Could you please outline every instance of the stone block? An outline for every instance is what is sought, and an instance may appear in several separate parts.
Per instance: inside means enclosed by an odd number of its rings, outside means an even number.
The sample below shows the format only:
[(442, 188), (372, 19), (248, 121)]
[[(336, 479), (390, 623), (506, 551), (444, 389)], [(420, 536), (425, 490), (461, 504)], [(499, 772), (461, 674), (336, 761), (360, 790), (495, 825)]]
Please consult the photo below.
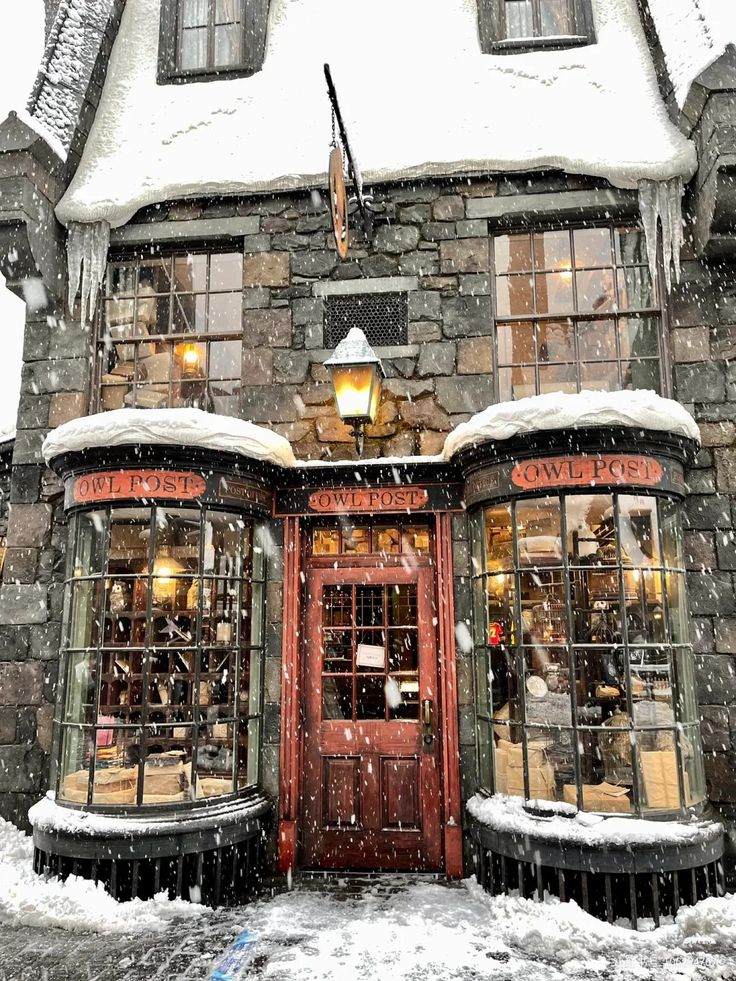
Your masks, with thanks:
[(22, 394), (19, 400), (17, 419), (17, 428), (25, 430), (44, 429), (49, 428), (49, 417), (51, 400), (57, 396), (34, 394)]
[(487, 296), (491, 294), (491, 279), (490, 275), (484, 274), (467, 274), (459, 276), (459, 295), (464, 296)]
[(265, 347), (290, 347), (292, 343), (292, 325), (290, 309), (267, 309), (265, 310), (250, 310), (245, 312), (243, 317), (244, 327), (243, 342), (244, 346), (256, 348)]
[(244, 255), (244, 287), (273, 287), (288, 286), (290, 278), (290, 257), (288, 252), (259, 252)]
[(415, 454), (417, 450), (416, 434), (412, 432), (402, 432), (386, 441), (384, 449), (385, 455), (390, 456), (411, 456)]
[(31, 394), (39, 394), (61, 392), (73, 392), (86, 391), (89, 380), (89, 362), (87, 358), (75, 358), (51, 361), (37, 362), (25, 367), (22, 391)]
[(251, 287), (243, 290), (243, 309), (254, 309), (265, 308), (270, 305), (271, 293), (270, 289), (263, 287)]
[(488, 221), (480, 219), (458, 220), (456, 227), (458, 238), (482, 237), (488, 235)]
[(721, 447), (714, 450), (714, 457), (716, 465), (716, 477), (718, 490), (721, 492), (732, 493), (736, 492), (736, 448)]
[(680, 402), (715, 403), (724, 401), (726, 396), (726, 386), (724, 364), (717, 362), (704, 362), (696, 364), (679, 364), (675, 366), (675, 379), (676, 397)]
[(439, 408), (434, 398), (429, 397), (399, 403), (399, 414), (402, 420), (407, 426), (420, 431), (420, 435), (423, 430), (436, 430), (447, 433), (452, 428), (448, 415)]
[(242, 353), (242, 377), (244, 385), (259, 386), (274, 383), (274, 351), (270, 348), (254, 348), (244, 347)]
[(442, 330), (440, 324), (429, 321), (410, 321), (408, 325), (407, 339), (409, 344), (420, 344), (442, 340)]
[(339, 260), (336, 252), (329, 250), (315, 250), (292, 254), (291, 265), (293, 275), (308, 278), (316, 278), (329, 275), (335, 268)]
[(42, 446), (46, 435), (46, 429), (32, 429), (28, 430), (17, 430), (13, 455), (14, 466), (31, 465), (43, 466)]
[(415, 291), (408, 292), (408, 315), (410, 321), (436, 321), (441, 319), (442, 311), (441, 298), (437, 292), (419, 291)]
[(717, 557), (717, 568), (727, 571), (736, 571), (736, 537), (733, 530), (716, 532), (715, 537), (715, 541)]
[(398, 207), (398, 215), (400, 223), (413, 224), (421, 224), (429, 221), (431, 217), (432, 211), (430, 204), (426, 203), (414, 203)]
[(715, 641), (715, 648), (718, 653), (736, 654), (736, 619), (732, 618), (722, 618), (716, 620), (714, 625)]
[(37, 793), (41, 791), (42, 779), (46, 770), (43, 753), (38, 750), (29, 750), (24, 746), (2, 746), (0, 750), (0, 793)]
[(434, 392), (434, 382), (430, 379), (418, 380), (414, 379), (392, 378), (387, 378), (383, 384), (383, 390), (401, 399), (415, 399)]
[(324, 300), (320, 297), (307, 297), (309, 298), (295, 299), (292, 305), (292, 312), (293, 322), (295, 326), (322, 323), (324, 312)]
[(485, 337), (462, 338), (457, 341), (457, 374), (491, 374), (493, 370), (493, 356), (491, 339)]
[(452, 339), (464, 337), (491, 335), (493, 331), (493, 326), (491, 300), (490, 296), (474, 296), (472, 297), (443, 297), (443, 331), (446, 337)]
[(43, 623), (47, 618), (47, 588), (40, 584), (16, 584), (4, 583), (0, 588), (0, 623), (7, 625), (17, 625)]
[(14, 744), (16, 740), (17, 718), (18, 714), (16, 708), (4, 708), (0, 710), (0, 744), (5, 745)]
[(43, 670), (41, 663), (30, 661), (23, 662), (0, 662), (0, 706), (37, 705), (41, 703), (44, 683)]
[(697, 494), (712, 494), (716, 492), (716, 476), (713, 470), (708, 469), (690, 471), (688, 481), (688, 488), (690, 493)]
[(449, 241), (440, 242), (440, 270), (442, 274), (467, 273), (481, 273), (488, 272), (490, 267), (489, 240), (486, 236)]
[(35, 582), (39, 552), (37, 548), (8, 548), (5, 558), (3, 573), (5, 580), (20, 583), (31, 583)]
[(697, 689), (697, 700), (699, 705), (731, 705), (736, 703), (736, 664), (733, 656), (726, 654), (706, 654), (695, 656), (695, 673)]
[(709, 339), (709, 330), (707, 326), (695, 326), (697, 327), (679, 328), (673, 329), (670, 334), (674, 361), (678, 363), (693, 363), (706, 361), (710, 360)]
[(416, 370), (417, 376), (421, 378), (438, 375), (453, 375), (455, 367), (456, 345), (450, 341), (441, 343), (426, 343), (421, 347)]
[(434, 275), (439, 272), (439, 261), (436, 252), (428, 251), (417, 251), (402, 254), (399, 259), (398, 266), (399, 273), (403, 275), (424, 277)]
[(360, 260), (359, 265), (364, 275), (369, 278), (379, 277), (387, 277), (395, 275), (398, 271), (398, 259), (392, 256), (378, 254), (369, 256)]
[(419, 449), (420, 455), (427, 456), (436, 456), (441, 454), (443, 449), (446, 437), (446, 433), (442, 432), (435, 432), (426, 430), (419, 432)]
[(714, 648), (713, 627), (712, 619), (706, 618), (691, 617), (690, 622), (690, 639), (692, 643), (695, 654), (711, 654)]
[(437, 221), (451, 221), (465, 218), (465, 207), (463, 199), (460, 195), (446, 195), (439, 198), (433, 203), (432, 210), (433, 218)]
[(11, 502), (24, 503), (33, 503), (38, 501), (40, 494), (40, 482), (41, 468), (36, 466), (30, 466), (14, 465), (11, 477), (11, 489), (10, 498)]
[(295, 390), (281, 385), (266, 385), (262, 386), (245, 386), (243, 394), (244, 417), (256, 423), (271, 423), (296, 421), (298, 415)]
[[(58, 658), (61, 646), (61, 624), (58, 620), (45, 623), (31, 625), (29, 629), (29, 654), (35, 659), (46, 661)], [(63, 586), (59, 591), (63, 599)]]
[(304, 327), (304, 345), (307, 350), (324, 349), (324, 327), (322, 322), (318, 323), (306, 324)]
[(438, 404), (448, 413), (475, 413), (491, 404), (494, 398), (494, 389), (492, 377), (484, 376), (463, 376), (450, 378), (439, 378), (435, 381)]
[(310, 420), (301, 420), (295, 422), (274, 424), (273, 430), (288, 440), (292, 443), (299, 442), (312, 434), (314, 428)]
[(8, 525), (8, 546), (40, 548), (46, 544), (50, 536), (51, 530), (52, 508), (47, 504), (19, 504), (11, 504)]
[(736, 803), (736, 753), (714, 753), (706, 754), (704, 758), (707, 796), (712, 801), (722, 803)]
[(51, 396), (48, 415), (48, 426), (53, 429), (69, 421), (85, 416), (88, 410), (87, 395), (83, 392), (65, 392), (63, 393), (55, 393)]
[(266, 701), (276, 703), (280, 701), (281, 695), (281, 664), (280, 659), (272, 657), (265, 658), (264, 679), (264, 693)]
[(316, 419), (316, 428), (317, 438), (320, 442), (327, 443), (353, 443), (353, 438), (349, 431), (349, 427), (336, 416), (332, 415), (321, 417)]
[(710, 447), (732, 446), (736, 437), (736, 425), (730, 421), (722, 421), (714, 423), (700, 423), (699, 427), (701, 436), (701, 442), (703, 446)]
[(423, 225), (421, 231), (423, 241), (434, 243), (444, 241), (456, 239), (456, 227), (454, 222), (450, 221), (434, 221)]
[(275, 383), (296, 384), (301, 384), (306, 381), (310, 365), (310, 357), (306, 351), (281, 350), (273, 351), (273, 379)]
[(685, 504), (686, 519), (687, 526), (692, 529), (728, 529), (732, 527), (730, 500), (728, 496), (717, 494), (712, 495), (693, 495), (687, 498)]

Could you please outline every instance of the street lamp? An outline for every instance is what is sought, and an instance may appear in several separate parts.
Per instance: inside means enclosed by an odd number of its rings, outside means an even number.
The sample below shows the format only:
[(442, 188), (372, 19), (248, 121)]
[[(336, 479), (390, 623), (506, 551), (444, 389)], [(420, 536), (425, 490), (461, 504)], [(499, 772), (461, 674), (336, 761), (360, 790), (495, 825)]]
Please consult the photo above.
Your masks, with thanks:
[(362, 455), (365, 433), (365, 425), (374, 423), (377, 415), (384, 372), (380, 361), (370, 346), (362, 330), (354, 327), (337, 346), (332, 356), (324, 363), (330, 372), (339, 417), (350, 426), (358, 456)]

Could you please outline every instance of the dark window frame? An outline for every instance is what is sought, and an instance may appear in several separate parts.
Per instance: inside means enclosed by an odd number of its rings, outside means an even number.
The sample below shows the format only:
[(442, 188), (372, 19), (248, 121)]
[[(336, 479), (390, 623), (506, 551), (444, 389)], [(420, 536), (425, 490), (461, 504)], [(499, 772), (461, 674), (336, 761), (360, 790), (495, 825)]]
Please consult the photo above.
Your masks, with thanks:
[[(508, 38), (506, 31), (505, 0), (478, 0), (478, 20), (481, 48), (484, 54), (510, 54), (541, 50), (558, 50), (589, 45), (596, 42), (593, 16), (589, 0), (567, 0), (571, 20), (573, 27), (570, 36), (545, 36), (541, 35), (522, 39)], [(535, 24), (539, 22), (539, 0), (532, 0)]]
[(208, 66), (195, 69), (181, 69), (180, 24), (180, 13), (182, 0), (162, 0), (160, 24), (158, 69), (157, 84), (179, 84), (228, 78), (246, 77), (261, 71), (264, 61), (270, 0), (238, 0), (241, 6), (240, 29), (240, 60), (237, 64), (218, 66), (209, 63), (213, 61), (214, 13), (216, 0), (209, 0), (208, 54)]

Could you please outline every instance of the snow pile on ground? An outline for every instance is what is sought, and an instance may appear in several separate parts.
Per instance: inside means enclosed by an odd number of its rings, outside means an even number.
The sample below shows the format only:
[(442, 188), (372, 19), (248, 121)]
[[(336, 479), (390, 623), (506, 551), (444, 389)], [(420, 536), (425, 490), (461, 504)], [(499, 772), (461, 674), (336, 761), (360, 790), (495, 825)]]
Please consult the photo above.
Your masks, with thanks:
[(0, 921), (8, 924), (38, 927), (55, 927), (71, 931), (89, 930), (110, 933), (137, 933), (141, 931), (165, 931), (175, 920), (200, 916), (205, 907), (179, 900), (170, 901), (163, 893), (149, 901), (134, 900), (126, 903), (118, 903), (99, 886), (88, 880), (72, 876), (64, 881), (54, 878), (47, 880), (35, 874), (32, 867), (33, 848), (32, 839), (0, 817)]
[(43, 455), (47, 463), (65, 453), (100, 447), (136, 445), (190, 446), (236, 454), (251, 459), (265, 461), (285, 467), (294, 466), (295, 460), (289, 441), (276, 433), (247, 421), (205, 412), (195, 408), (176, 408), (172, 409), (122, 409), (109, 411), (73, 420), (64, 424), (49, 434), (43, 445)]
[(455, 174), (554, 168), (601, 177), (631, 189), (642, 179), (690, 178), (696, 167), (695, 149), (669, 121), (634, 0), (592, 0), (597, 43), (569, 50), (496, 55), (482, 54), (478, 36), (477, 0), (271, 0), (264, 69), (251, 77), (217, 80), (195, 85), (156, 84), (161, 0), (128, 0), (111, 58), (100, 105), (80, 165), (56, 212), (62, 221), (125, 223), (143, 206), (192, 194), (246, 193), (324, 185), (330, 137), (330, 115), (322, 64), (330, 63), (347, 129), (365, 180), (372, 181)]
[(676, 99), (680, 107), (685, 104), (691, 85), (705, 69), (721, 56), (728, 44), (736, 44), (736, 7), (732, 0), (648, 0), (650, 10), (665, 57), (666, 66), (674, 87)]
[(713, 822), (695, 820), (688, 822), (668, 822), (616, 816), (604, 816), (578, 811), (569, 805), (556, 805), (557, 813), (537, 817), (528, 813), (521, 798), (496, 795), (489, 797), (476, 795), (467, 802), (468, 811), (477, 821), (497, 831), (601, 848), (624, 847), (631, 845), (688, 845), (698, 841), (705, 841), (718, 837), (722, 831), (721, 826)]
[(575, 394), (555, 392), (492, 405), (458, 426), (449, 434), (444, 445), (443, 456), (448, 460), (462, 449), (489, 441), (507, 440), (518, 435), (542, 431), (583, 429), (607, 426), (621, 426), (644, 430), (662, 431), (700, 441), (699, 427), (687, 410), (676, 401), (663, 398), (652, 391), (637, 390), (613, 392), (585, 391)]

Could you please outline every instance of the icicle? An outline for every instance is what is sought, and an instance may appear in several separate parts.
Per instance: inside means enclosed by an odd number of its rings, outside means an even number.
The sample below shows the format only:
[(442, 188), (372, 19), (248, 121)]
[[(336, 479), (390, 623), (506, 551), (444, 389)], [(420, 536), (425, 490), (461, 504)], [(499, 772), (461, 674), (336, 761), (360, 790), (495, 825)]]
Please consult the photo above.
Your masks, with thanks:
[(683, 193), (682, 179), (678, 177), (663, 181), (643, 180), (639, 182), (639, 206), (645, 233), (648, 262), (652, 279), (656, 284), (657, 274), (657, 262), (658, 228), (661, 227), (664, 272), (667, 291), (671, 289), (671, 268), (674, 264), (676, 282), (680, 280), (680, 256), (682, 244), (682, 226), (681, 205)]
[(79, 290), (81, 278), (81, 303), (80, 318), (83, 323), (89, 322), (94, 314), (98, 291), (104, 275), (109, 245), (110, 227), (108, 222), (101, 221), (91, 224), (70, 223), (68, 231), (67, 252), (69, 283), (69, 306), (71, 310)]

